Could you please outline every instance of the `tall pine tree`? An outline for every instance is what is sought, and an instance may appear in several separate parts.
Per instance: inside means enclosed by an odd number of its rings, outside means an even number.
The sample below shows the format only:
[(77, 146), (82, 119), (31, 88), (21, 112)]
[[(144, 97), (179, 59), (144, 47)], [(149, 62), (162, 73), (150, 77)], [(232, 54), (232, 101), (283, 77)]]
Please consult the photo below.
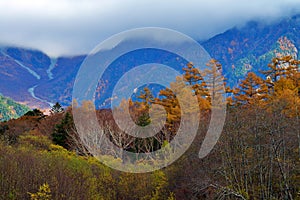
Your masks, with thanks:
[(235, 91), (234, 100), (235, 104), (240, 105), (249, 105), (253, 104), (262, 103), (268, 98), (268, 90), (267, 86), (263, 80), (254, 73), (253, 72), (249, 72), (244, 80), (239, 84), (239, 89), (238, 87)]

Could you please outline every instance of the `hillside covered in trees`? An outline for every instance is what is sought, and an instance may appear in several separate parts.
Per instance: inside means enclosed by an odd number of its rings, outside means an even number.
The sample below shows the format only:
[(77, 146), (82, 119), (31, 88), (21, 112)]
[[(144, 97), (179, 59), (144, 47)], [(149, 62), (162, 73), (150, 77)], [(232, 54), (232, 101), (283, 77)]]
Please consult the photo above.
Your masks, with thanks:
[(23, 115), (30, 110), (27, 106), (20, 104), (9, 98), (5, 97), (0, 94), (0, 121), (6, 121), (13, 118), (17, 118)]
[[(149, 153), (168, 145), (174, 138), (180, 126), (180, 120), (183, 114), (178, 100), (178, 95), (185, 95), (184, 86), (190, 86), (193, 95), (198, 101), (198, 105), (192, 105), (186, 112), (191, 116), (189, 120), (199, 120), (200, 122), (196, 137), (188, 150), (176, 162), (165, 168), (153, 172), (136, 174), (122, 172), (109, 168), (92, 156), (77, 133), (72, 116), (73, 109), (78, 109), (84, 114), (94, 105), (90, 102), (85, 102), (80, 106), (63, 110), (57, 104), (50, 116), (45, 116), (37, 109), (15, 120), (0, 123), (0, 189), (1, 199), (122, 199), (126, 200), (143, 199), (276, 199), (300, 199), (300, 119), (300, 84), (299, 61), (288, 55), (273, 58), (266, 69), (258, 75), (250, 71), (237, 87), (233, 88), (218, 84), (224, 81), (221, 64), (213, 59), (206, 65), (210, 68), (204, 72), (200, 72), (190, 62), (183, 69), (184, 73), (168, 88), (161, 89), (158, 97), (153, 97), (151, 90), (145, 87), (136, 100), (129, 99), (129, 108), (132, 119), (140, 126), (148, 126), (154, 119), (150, 119), (149, 110), (156, 104), (165, 107), (166, 115), (163, 128), (154, 136), (147, 138), (138, 138), (128, 135), (117, 126), (112, 115), (113, 110), (107, 109), (97, 110), (97, 120), (103, 129), (102, 136), (107, 137), (115, 145), (126, 151), (138, 153), (143, 152)], [(218, 105), (223, 104), (227, 107), (225, 124), (221, 137), (211, 153), (201, 160), (198, 156), (199, 149), (207, 131), (213, 109), (219, 109)], [(131, 158), (118, 159), (113, 151), (107, 151), (106, 162), (122, 166), (126, 164), (141, 164), (145, 167), (155, 161), (151, 159)], [(198, 106), (202, 115), (195, 117), (192, 106)], [(123, 110), (122, 103), (116, 110)], [(210, 77), (204, 82), (203, 76)], [(93, 130), (85, 129), (87, 134)], [(226, 102), (221, 99), (227, 97)]]

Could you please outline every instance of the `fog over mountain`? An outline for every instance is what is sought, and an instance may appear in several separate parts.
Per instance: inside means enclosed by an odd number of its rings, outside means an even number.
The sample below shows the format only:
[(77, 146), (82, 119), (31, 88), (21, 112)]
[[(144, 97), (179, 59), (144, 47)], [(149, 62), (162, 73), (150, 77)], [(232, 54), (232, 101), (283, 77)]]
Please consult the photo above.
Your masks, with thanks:
[(300, 1), (296, 0), (255, 0), (251, 1), (241, 0), (215, 0), (211, 1), (197, 0), (186, 0), (188, 1), (172, 0), (159, 1), (157, 0), (146, 1), (132, 0), (103, 0), (99, 1), (93, 0), (82, 1), (76, 0), (44, 0), (38, 1), (30, 0), (26, 1), (18, 0), (4, 1), (6, 0), (0, 0), (0, 44), (3, 46), (14, 46), (39, 49), (53, 57), (65, 55), (74, 55), (85, 54), (92, 50), (97, 44), (114, 34), (133, 28), (151, 26), (169, 28), (182, 32), (192, 37), (197, 40), (206, 40), (236, 25), (242, 26), (247, 22), (251, 20), (259, 20), (267, 23), (271, 23), (282, 17), (290, 16), (300, 11)]
[[(261, 70), (266, 70), (268, 65), (274, 57), (290, 55), (299, 60), (300, 55), (300, 15), (281, 19), (269, 24), (259, 21), (252, 21), (243, 26), (230, 29), (207, 40), (199, 41), (212, 58), (218, 59), (223, 66), (223, 74), (227, 79), (227, 83), (231, 86), (236, 86), (245, 76), (249, 71), (257, 73), (259, 76)], [(0, 79), (4, 84), (0, 84), (0, 93), (22, 103), (32, 107), (48, 108), (56, 102), (60, 102), (62, 105), (67, 106), (71, 104), (73, 86), (76, 75), (86, 55), (74, 56), (62, 56), (54, 58), (38, 50), (31, 50), (26, 48), (6, 46), (0, 49)], [(106, 100), (110, 98), (114, 86), (124, 73), (128, 71), (133, 67), (148, 63), (156, 63), (171, 66), (180, 71), (185, 64), (185, 61), (165, 52), (144, 49), (146, 50), (135, 51), (119, 58), (109, 66), (105, 75), (102, 79), (104, 86), (101, 91), (99, 102), (102, 105)], [(122, 41), (116, 45), (127, 47), (126, 41)]]

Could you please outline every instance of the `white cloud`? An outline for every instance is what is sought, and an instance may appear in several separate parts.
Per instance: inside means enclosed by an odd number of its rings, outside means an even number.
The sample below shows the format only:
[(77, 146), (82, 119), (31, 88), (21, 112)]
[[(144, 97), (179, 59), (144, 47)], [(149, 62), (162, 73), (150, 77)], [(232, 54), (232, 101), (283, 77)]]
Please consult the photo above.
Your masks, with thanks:
[(55, 56), (63, 54), (77, 54), (89, 52), (96, 45), (111, 35), (128, 29), (149, 26), (156, 26), (174, 29), (184, 33), (196, 39), (206, 39), (235, 25), (240, 24), (253, 19), (264, 19), (269, 20), (282, 16), (286, 16), (300, 11), (300, 4), (299, 0), (214, 0), (207, 1), (197, 0), (102, 0), (88, 0), (84, 1), (76, 0), (0, 0), (0, 43), (14, 45), (36, 48), (40, 49), (51, 55)]

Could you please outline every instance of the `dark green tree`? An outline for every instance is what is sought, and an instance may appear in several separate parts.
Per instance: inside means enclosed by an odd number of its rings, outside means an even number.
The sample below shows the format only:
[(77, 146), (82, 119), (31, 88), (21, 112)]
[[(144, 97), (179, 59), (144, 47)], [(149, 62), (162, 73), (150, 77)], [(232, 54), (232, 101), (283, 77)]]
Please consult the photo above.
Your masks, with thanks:
[(58, 103), (60, 102), (57, 102), (51, 107), (50, 112), (52, 114), (59, 113), (64, 111), (64, 108)]
[(23, 115), (26, 116), (37, 116), (44, 117), (45, 116), (42, 111), (41, 111), (38, 109), (34, 109), (30, 111), (29, 111)]
[(68, 139), (68, 133), (70, 130), (73, 123), (73, 120), (71, 114), (67, 112), (61, 122), (61, 123), (56, 125), (52, 134), (52, 141), (56, 144), (61, 146), (67, 149), (69, 148)]

